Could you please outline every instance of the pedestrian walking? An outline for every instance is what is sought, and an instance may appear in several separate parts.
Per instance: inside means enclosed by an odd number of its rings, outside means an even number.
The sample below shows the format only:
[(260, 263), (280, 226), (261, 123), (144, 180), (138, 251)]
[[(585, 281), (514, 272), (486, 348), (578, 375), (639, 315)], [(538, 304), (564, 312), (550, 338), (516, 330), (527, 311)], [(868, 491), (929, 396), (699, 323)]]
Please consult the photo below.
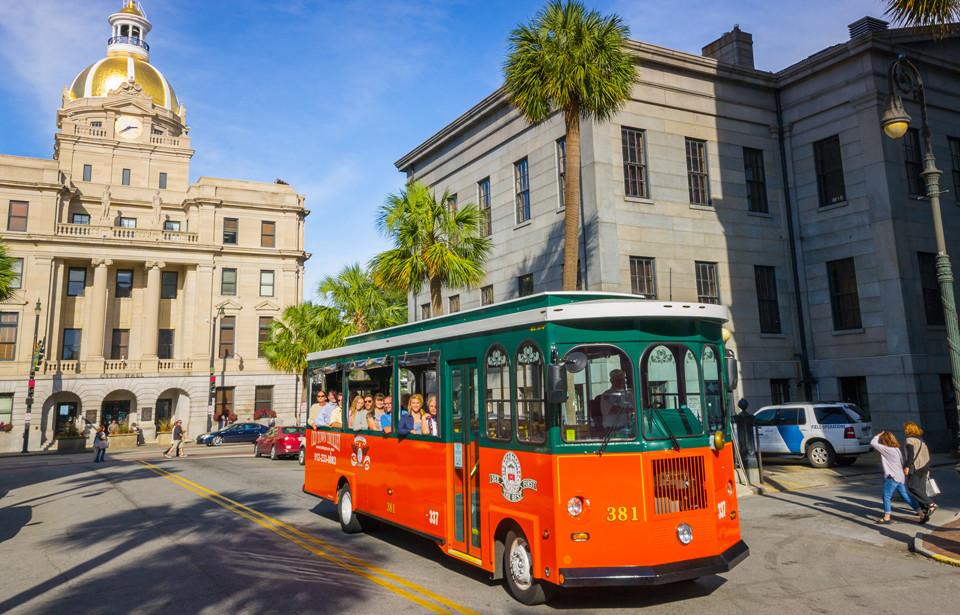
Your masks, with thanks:
[(937, 507), (928, 494), (928, 486), (930, 481), (931, 459), (929, 449), (923, 438), (923, 431), (916, 423), (906, 422), (903, 427), (906, 438), (904, 450), (905, 456), (904, 464), (908, 491), (924, 510), (924, 522), (926, 522)]
[(105, 460), (105, 452), (109, 442), (105, 428), (102, 424), (99, 425), (95, 434), (93, 444), (95, 451), (95, 457), (94, 462), (101, 462)]
[(171, 436), (171, 446), (164, 452), (164, 457), (171, 458), (171, 452), (174, 452), (174, 457), (187, 456), (183, 451), (183, 442), (185, 433), (182, 426), (182, 419), (176, 419)]
[(918, 518), (921, 522), (925, 517), (925, 513), (913, 499), (908, 492), (905, 484), (904, 463), (899, 443), (894, 435), (887, 431), (882, 431), (871, 440), (871, 447), (878, 451), (881, 457), (884, 476), (883, 491), (883, 516), (875, 522), (879, 524), (888, 524), (891, 520), (891, 505), (893, 493), (897, 492), (907, 505), (916, 511)]

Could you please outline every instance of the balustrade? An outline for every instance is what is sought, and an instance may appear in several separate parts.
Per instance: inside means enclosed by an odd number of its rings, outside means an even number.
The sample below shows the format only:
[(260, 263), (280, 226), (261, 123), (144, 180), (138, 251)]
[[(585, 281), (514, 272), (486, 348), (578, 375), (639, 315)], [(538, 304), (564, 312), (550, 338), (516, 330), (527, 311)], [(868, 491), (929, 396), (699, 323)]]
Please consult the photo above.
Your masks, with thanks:
[(104, 226), (84, 224), (58, 223), (57, 228), (57, 235), (81, 237), (98, 237), (129, 240), (198, 244), (198, 234), (189, 232), (109, 226)]

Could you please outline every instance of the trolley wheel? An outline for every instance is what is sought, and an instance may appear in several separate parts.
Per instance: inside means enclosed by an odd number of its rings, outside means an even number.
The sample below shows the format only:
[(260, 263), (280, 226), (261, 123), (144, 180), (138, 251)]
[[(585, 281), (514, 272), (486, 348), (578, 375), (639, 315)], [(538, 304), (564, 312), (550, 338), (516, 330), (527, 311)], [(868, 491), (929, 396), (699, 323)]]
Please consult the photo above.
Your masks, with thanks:
[(338, 516), (342, 531), (349, 534), (362, 532), (363, 528), (360, 520), (354, 509), (351, 492), (348, 484), (344, 483), (338, 491), (337, 506)]
[(533, 573), (534, 565), (531, 549), (525, 537), (511, 530), (506, 535), (502, 566), (505, 585), (508, 593), (521, 603), (528, 605), (535, 605), (544, 603), (554, 594), (556, 587), (548, 583), (536, 580)]
[(828, 443), (821, 441), (816, 441), (809, 445), (806, 452), (807, 459), (812, 466), (818, 468), (824, 468), (832, 466), (835, 461), (835, 453), (833, 449)]
[(270, 455), (270, 459), (274, 461), (278, 458), (275, 445), (271, 447)]
[(303, 466), (305, 463), (305, 450), (302, 446), (299, 450), (298, 457), (298, 461), (299, 465)]

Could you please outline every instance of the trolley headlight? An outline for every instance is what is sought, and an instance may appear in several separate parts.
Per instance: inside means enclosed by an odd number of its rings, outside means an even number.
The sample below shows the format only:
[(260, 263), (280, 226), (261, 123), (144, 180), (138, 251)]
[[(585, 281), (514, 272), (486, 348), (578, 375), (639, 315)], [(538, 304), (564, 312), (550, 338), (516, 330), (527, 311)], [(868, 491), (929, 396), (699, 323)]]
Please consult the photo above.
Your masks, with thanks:
[(714, 449), (718, 451), (722, 449), (725, 443), (725, 439), (723, 431), (717, 430), (713, 435), (713, 441)]
[(676, 529), (677, 538), (682, 544), (686, 545), (691, 543), (693, 539), (693, 531), (691, 526), (686, 523), (680, 523)]
[(578, 496), (574, 496), (568, 500), (567, 505), (567, 510), (569, 515), (573, 517), (578, 517), (582, 513), (584, 505), (584, 499)]

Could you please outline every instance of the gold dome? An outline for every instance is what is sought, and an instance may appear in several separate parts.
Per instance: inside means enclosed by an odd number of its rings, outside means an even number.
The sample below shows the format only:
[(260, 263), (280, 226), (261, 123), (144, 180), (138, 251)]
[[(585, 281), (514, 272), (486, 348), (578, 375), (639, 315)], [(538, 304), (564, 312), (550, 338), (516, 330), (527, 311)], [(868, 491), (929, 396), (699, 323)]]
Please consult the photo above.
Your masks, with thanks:
[(143, 13), (141, 11), (134, 0), (129, 0), (119, 12), (144, 17)]
[(112, 91), (131, 78), (143, 89), (144, 93), (151, 97), (154, 103), (180, 115), (180, 105), (172, 87), (160, 71), (147, 62), (132, 55), (111, 55), (89, 66), (79, 73), (69, 87), (70, 100), (92, 97), (105, 97)]

